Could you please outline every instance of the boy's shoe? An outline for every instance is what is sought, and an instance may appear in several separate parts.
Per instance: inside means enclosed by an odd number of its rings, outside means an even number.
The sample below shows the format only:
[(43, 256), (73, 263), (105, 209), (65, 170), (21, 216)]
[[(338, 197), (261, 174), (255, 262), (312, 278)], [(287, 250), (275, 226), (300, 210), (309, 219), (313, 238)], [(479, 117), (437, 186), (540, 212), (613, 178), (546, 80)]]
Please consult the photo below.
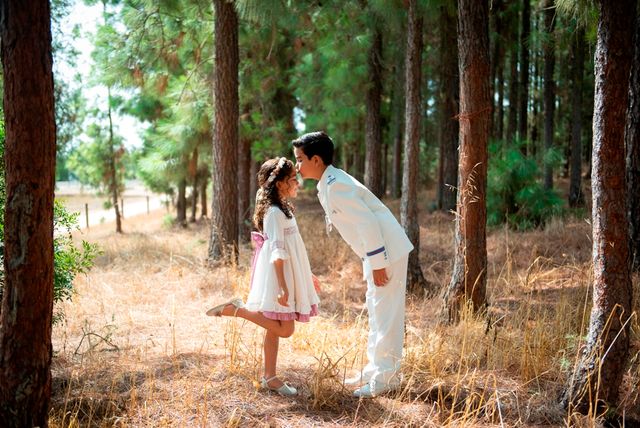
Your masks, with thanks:
[(370, 382), (354, 391), (353, 396), (359, 398), (372, 398), (382, 394), (398, 389), (399, 385), (378, 385), (374, 382)]
[(206, 311), (206, 315), (211, 316), (215, 316), (219, 317), (222, 316), (222, 311), (227, 305), (231, 305), (235, 308), (233, 316), (236, 316), (237, 310), (245, 306), (242, 299), (236, 297), (231, 300), (224, 303), (218, 305)]
[(344, 386), (358, 387), (368, 383), (370, 379), (370, 376), (364, 376), (362, 372), (359, 372), (356, 376), (349, 378), (348, 378), (344, 380)]
[(279, 394), (283, 396), (293, 396), (297, 395), (297, 389), (283, 382), (283, 385), (278, 388), (273, 388), (269, 386), (269, 382), (275, 379), (278, 376), (274, 376), (266, 380), (264, 377), (261, 380), (261, 384), (262, 388), (267, 389), (271, 391), (277, 392)]

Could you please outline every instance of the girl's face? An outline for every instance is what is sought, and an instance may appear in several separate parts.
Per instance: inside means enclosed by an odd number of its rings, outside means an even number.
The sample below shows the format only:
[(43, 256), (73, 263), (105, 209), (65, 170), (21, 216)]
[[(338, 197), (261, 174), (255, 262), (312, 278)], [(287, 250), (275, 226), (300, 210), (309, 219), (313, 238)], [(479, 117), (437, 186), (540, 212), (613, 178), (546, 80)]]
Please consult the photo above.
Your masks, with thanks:
[(284, 179), (277, 182), (276, 185), (278, 189), (281, 198), (284, 199), (295, 198), (297, 195), (299, 184), (296, 174), (295, 168), (288, 177)]

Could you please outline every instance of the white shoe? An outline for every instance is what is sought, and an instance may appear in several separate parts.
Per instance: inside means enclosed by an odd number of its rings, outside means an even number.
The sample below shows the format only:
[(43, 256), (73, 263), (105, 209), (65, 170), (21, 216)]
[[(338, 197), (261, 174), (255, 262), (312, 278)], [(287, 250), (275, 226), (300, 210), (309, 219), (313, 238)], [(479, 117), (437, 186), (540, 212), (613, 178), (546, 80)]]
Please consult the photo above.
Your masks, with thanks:
[(352, 396), (359, 398), (372, 398), (382, 394), (398, 389), (399, 385), (376, 385), (375, 382), (371, 382), (355, 390)]
[(231, 305), (235, 307), (234, 316), (236, 316), (237, 310), (245, 306), (241, 298), (234, 298), (233, 299), (224, 303), (218, 305), (206, 311), (206, 315), (211, 316), (218, 316), (216, 317), (222, 316), (222, 311), (227, 305)]
[(261, 384), (262, 388), (267, 389), (271, 391), (277, 392), (279, 394), (283, 396), (293, 396), (297, 395), (297, 389), (283, 382), (283, 385), (278, 388), (274, 388), (270, 387), (268, 383), (273, 380), (277, 378), (277, 376), (274, 376), (266, 380), (264, 377), (261, 380)]
[(362, 371), (355, 376), (344, 380), (344, 385), (347, 386), (354, 387), (358, 387), (363, 385), (369, 382), (369, 376), (363, 376)]

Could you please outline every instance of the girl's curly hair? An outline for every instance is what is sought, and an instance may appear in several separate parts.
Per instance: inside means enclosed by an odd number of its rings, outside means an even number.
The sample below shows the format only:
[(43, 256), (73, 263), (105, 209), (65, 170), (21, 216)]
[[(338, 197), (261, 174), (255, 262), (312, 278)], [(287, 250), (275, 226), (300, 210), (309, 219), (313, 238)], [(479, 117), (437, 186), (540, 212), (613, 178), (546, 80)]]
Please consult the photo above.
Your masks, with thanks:
[(267, 160), (263, 163), (257, 175), (257, 183), (259, 187), (256, 197), (255, 209), (253, 217), (253, 221), (255, 226), (259, 231), (263, 231), (263, 223), (264, 217), (268, 209), (272, 206), (276, 206), (284, 213), (287, 218), (292, 218), (294, 210), (292, 205), (288, 200), (281, 200), (276, 184), (280, 181), (289, 177), (291, 172), (295, 170), (294, 164), (289, 160), (285, 158), (276, 158)]

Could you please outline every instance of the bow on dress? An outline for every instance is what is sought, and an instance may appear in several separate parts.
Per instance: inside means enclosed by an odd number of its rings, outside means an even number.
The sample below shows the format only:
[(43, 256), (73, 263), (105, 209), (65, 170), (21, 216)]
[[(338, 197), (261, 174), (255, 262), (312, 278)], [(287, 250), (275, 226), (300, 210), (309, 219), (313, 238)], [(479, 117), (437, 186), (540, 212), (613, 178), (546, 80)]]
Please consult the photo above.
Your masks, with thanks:
[(251, 234), (251, 239), (254, 244), (254, 253), (252, 263), (251, 279), (250, 282), (252, 287), (256, 263), (262, 247), (264, 243), (268, 239), (267, 235), (262, 233), (253, 231)]

